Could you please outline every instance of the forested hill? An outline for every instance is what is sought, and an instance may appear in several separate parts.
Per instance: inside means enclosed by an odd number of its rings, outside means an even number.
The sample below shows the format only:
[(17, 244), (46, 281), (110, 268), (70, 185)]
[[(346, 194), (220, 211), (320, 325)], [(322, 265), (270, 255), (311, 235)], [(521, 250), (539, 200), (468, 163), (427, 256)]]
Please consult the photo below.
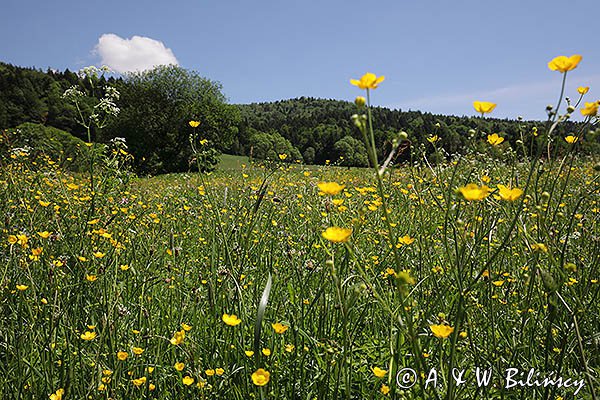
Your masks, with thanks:
[[(327, 160), (343, 165), (363, 166), (367, 164), (366, 152), (360, 132), (353, 124), (351, 115), (361, 112), (353, 102), (310, 98), (305, 97), (266, 103), (239, 105), (226, 104), (221, 85), (175, 65), (118, 78), (100, 78), (94, 88), (77, 74), (68, 70), (63, 72), (20, 67), (0, 62), (0, 130), (14, 128), (27, 122), (61, 129), (86, 140), (85, 130), (76, 122), (79, 112), (74, 104), (63, 97), (65, 90), (75, 85), (85, 92), (78, 105), (83, 114), (89, 115), (104, 93), (101, 89), (107, 85), (116, 87), (121, 94), (116, 104), (122, 112), (103, 129), (92, 129), (92, 141), (106, 142), (115, 137), (124, 137), (135, 159), (134, 167), (138, 172), (153, 174), (188, 170), (191, 153), (188, 139), (193, 130), (187, 123), (192, 119), (202, 121), (197, 134), (206, 140), (203, 149), (250, 156), (256, 159), (278, 159), (278, 154), (287, 154), (287, 161), (324, 165)], [(485, 141), (488, 134), (496, 133), (505, 139), (496, 149), (496, 155), (501, 156), (508, 147), (528, 152), (531, 147), (517, 145), (518, 139), (531, 144), (534, 126), (544, 133), (545, 122), (503, 120), (491, 118), (447, 116), (375, 107), (372, 112), (376, 143), (380, 158), (388, 152), (393, 138), (402, 130), (408, 133), (410, 148), (428, 153), (431, 161), (439, 161), (451, 154), (464, 153), (468, 150), (488, 152), (490, 145)], [(600, 152), (599, 137), (597, 132), (585, 136), (577, 145), (580, 153)], [(578, 123), (561, 123), (555, 133), (554, 146), (567, 146), (562, 137), (579, 130)], [(397, 161), (406, 160), (411, 152), (405, 151)]]
[[(354, 103), (345, 101), (320, 99), (302, 97), (294, 99), (265, 103), (239, 105), (243, 121), (239, 131), (239, 143), (235, 143), (234, 150), (239, 153), (248, 154), (251, 147), (255, 156), (265, 158), (264, 149), (274, 149), (264, 143), (268, 140), (281, 143), (283, 149), (286, 141), (301, 155), (304, 162), (321, 164), (328, 160), (334, 161), (343, 156), (341, 164), (361, 165), (367, 162), (360, 132), (352, 123), (351, 116), (359, 111)], [(545, 122), (459, 116), (448, 116), (412, 111), (391, 110), (383, 107), (373, 107), (373, 125), (378, 148), (382, 157), (394, 136), (401, 131), (407, 131), (412, 146), (423, 145), (427, 153), (438, 151), (438, 157), (448, 154), (464, 153), (468, 146), (485, 147), (486, 143), (484, 139), (487, 134), (496, 133), (505, 138), (504, 147), (509, 146), (516, 147), (516, 141), (522, 138), (526, 143), (532, 136), (533, 128), (537, 127), (542, 133)], [(568, 122), (558, 126), (557, 136), (572, 132), (577, 129), (577, 124)], [(438, 140), (434, 145), (427, 141), (437, 135)], [(274, 152), (267, 156), (274, 157)]]

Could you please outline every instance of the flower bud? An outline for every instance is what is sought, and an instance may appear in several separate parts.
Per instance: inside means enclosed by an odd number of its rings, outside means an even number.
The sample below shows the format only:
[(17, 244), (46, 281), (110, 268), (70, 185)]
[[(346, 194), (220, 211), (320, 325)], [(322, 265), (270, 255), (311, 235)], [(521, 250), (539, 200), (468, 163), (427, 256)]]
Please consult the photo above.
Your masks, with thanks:
[(569, 114), (574, 112), (575, 111), (575, 107), (574, 107), (571, 105), (570, 104), (567, 108), (567, 113), (569, 113)]
[(550, 111), (553, 110), (553, 106), (549, 104), (549, 105), (546, 106), (546, 111)]
[(366, 99), (362, 96), (357, 96), (354, 101), (356, 105), (360, 108), (364, 107), (366, 103)]
[(550, 196), (549, 192), (545, 191), (541, 194), (542, 201), (547, 202), (549, 200)]
[(408, 135), (405, 131), (401, 131), (398, 135), (398, 139), (401, 141), (404, 141), (408, 139)]

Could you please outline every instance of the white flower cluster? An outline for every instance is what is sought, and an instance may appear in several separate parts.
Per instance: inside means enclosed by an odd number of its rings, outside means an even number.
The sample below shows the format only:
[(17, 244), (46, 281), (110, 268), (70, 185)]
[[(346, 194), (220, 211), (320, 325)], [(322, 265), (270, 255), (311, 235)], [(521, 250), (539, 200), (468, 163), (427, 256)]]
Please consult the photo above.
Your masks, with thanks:
[(79, 98), (80, 98), (84, 97), (84, 93), (79, 90), (77, 86), (72, 86), (66, 90), (63, 94), (62, 97), (64, 98), (75, 102)]
[(104, 65), (102, 67), (98, 68), (94, 66), (88, 66), (83, 68), (79, 70), (78, 75), (82, 78), (97, 78), (105, 73), (110, 72), (110, 68), (108, 66)]

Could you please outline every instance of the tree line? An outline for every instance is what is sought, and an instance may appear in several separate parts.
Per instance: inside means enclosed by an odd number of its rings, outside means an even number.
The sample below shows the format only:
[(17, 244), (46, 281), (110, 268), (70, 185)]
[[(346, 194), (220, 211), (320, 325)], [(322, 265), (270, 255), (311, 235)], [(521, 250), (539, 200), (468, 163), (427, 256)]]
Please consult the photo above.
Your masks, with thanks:
[[(360, 131), (353, 125), (351, 115), (360, 112), (353, 102), (302, 97), (274, 102), (239, 105), (229, 104), (219, 83), (177, 66), (162, 66), (150, 71), (128, 74), (122, 77), (101, 76), (95, 86), (75, 72), (24, 68), (0, 62), (0, 129), (14, 128), (24, 123), (34, 123), (59, 129), (85, 140), (85, 130), (76, 123), (78, 112), (90, 113), (104, 94), (103, 89), (110, 85), (120, 92), (118, 116), (102, 129), (93, 131), (92, 140), (105, 143), (116, 137), (124, 137), (134, 158), (134, 168), (140, 174), (154, 174), (194, 170), (194, 165), (189, 138), (194, 133), (204, 154), (213, 155), (218, 152), (250, 156), (255, 159), (279, 159), (279, 154), (286, 154), (285, 161), (312, 164), (336, 163), (347, 166), (366, 166), (368, 162)], [(498, 133), (505, 140), (492, 155), (501, 156), (509, 148), (524, 156), (533, 146), (524, 145), (536, 140), (536, 134), (545, 132), (546, 122), (460, 116), (447, 116), (415, 111), (405, 111), (376, 107), (372, 110), (376, 144), (380, 158), (387, 154), (400, 131), (407, 131), (411, 149), (423, 152), (434, 162), (469, 151), (489, 152), (486, 135)], [(591, 130), (579, 144), (579, 151), (584, 154), (600, 153), (599, 132)], [(559, 148), (567, 145), (561, 138), (581, 128), (579, 123), (567, 121), (555, 129), (553, 145)], [(84, 95), (77, 107), (62, 96), (72, 86), (81, 87)], [(399, 163), (409, 161), (412, 151), (403, 151), (395, 161)], [(201, 121), (196, 129), (187, 123), (191, 120)]]

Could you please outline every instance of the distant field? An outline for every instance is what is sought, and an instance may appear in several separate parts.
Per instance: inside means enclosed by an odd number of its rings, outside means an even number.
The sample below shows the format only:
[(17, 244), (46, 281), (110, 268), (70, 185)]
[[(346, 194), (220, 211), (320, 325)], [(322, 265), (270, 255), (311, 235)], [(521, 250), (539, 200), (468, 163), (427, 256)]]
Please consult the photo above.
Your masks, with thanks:
[(242, 165), (249, 165), (249, 158), (246, 156), (239, 156), (226, 154), (222, 154), (219, 163), (217, 167), (220, 170), (238, 170), (242, 169)]

